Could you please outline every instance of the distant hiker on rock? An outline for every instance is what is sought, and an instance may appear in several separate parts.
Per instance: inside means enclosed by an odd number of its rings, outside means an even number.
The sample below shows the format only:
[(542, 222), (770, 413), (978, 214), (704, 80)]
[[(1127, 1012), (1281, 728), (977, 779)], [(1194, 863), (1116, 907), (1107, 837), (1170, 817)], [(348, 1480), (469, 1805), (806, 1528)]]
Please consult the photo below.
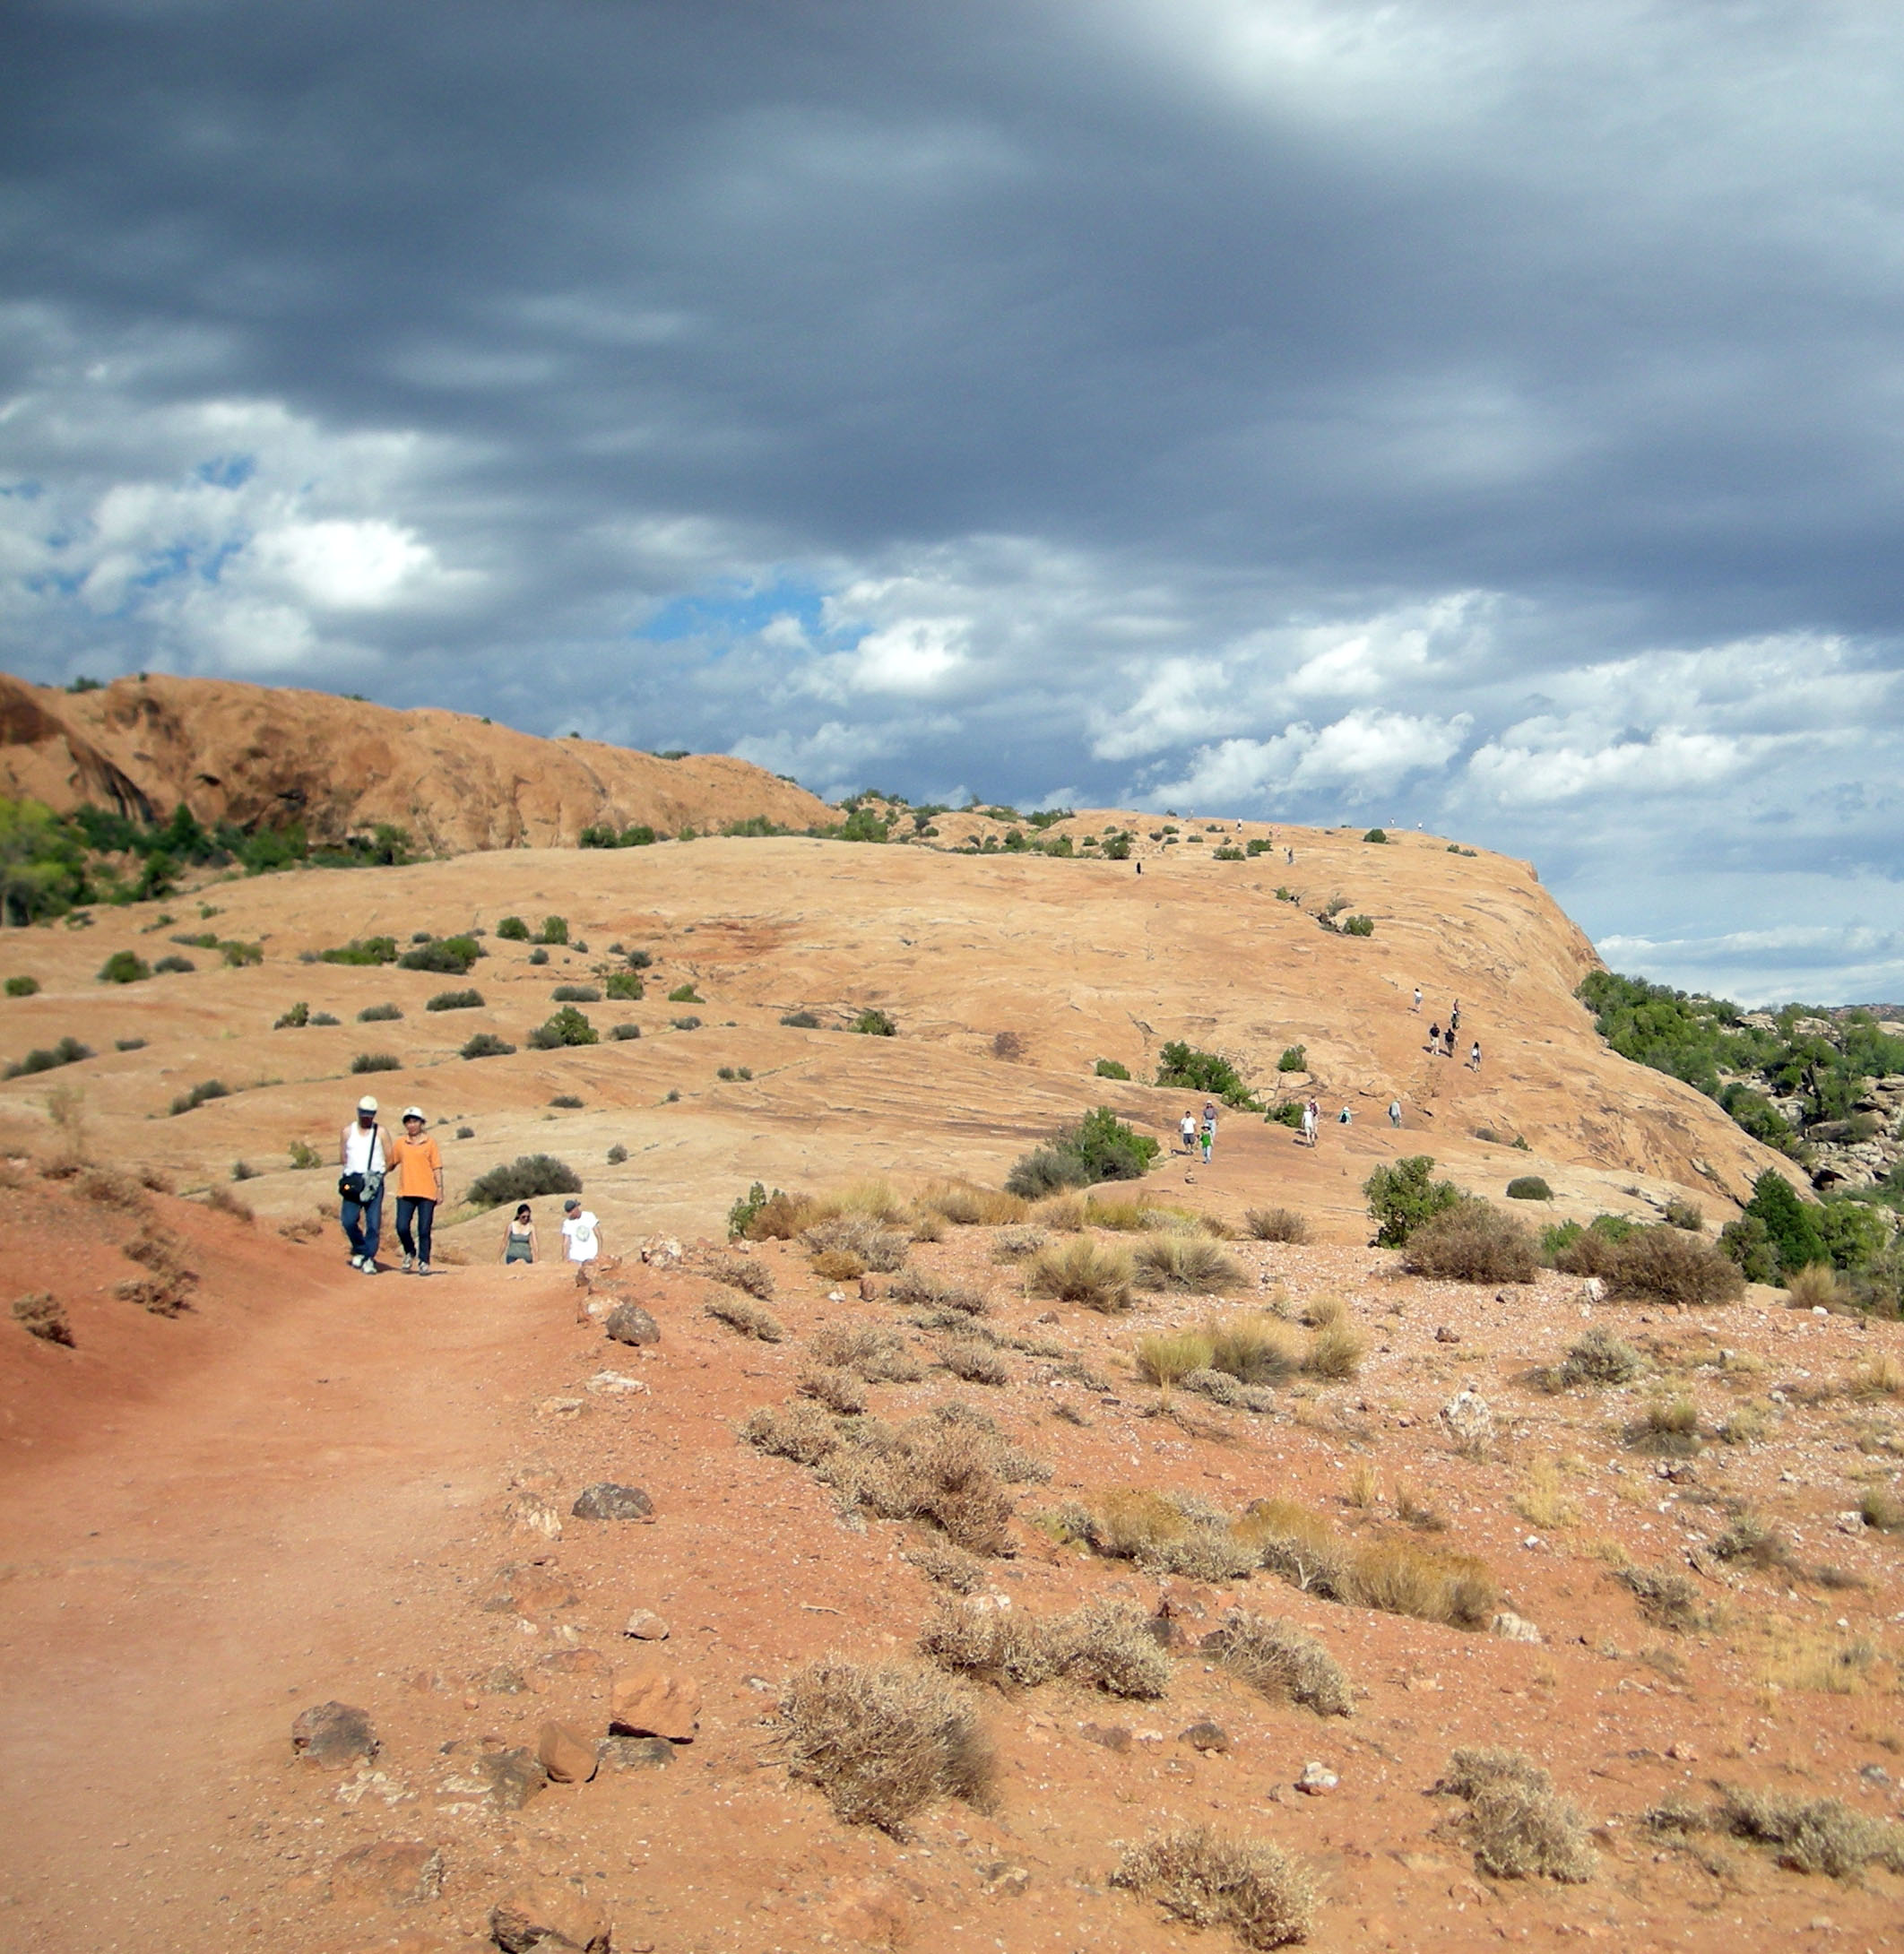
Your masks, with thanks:
[(519, 1205), (506, 1232), (503, 1260), (506, 1265), (518, 1263), (533, 1264), (537, 1258), (537, 1239), (531, 1205), (525, 1202)]
[(1200, 1128), (1201, 1158), (1207, 1164), (1211, 1159), (1216, 1137), (1217, 1116), (1214, 1104), (1206, 1102)]
[(1388, 1111), (1392, 1128), (1399, 1128), (1403, 1122), (1403, 1107), (1398, 1097), (1390, 1102)]
[(1194, 1112), (1187, 1108), (1180, 1123), (1180, 1134), (1184, 1153), (1189, 1154), (1195, 1152), (1197, 1142), (1197, 1125)]
[(380, 1237), (385, 1177), (391, 1163), (388, 1139), (377, 1121), (378, 1102), (368, 1094), (359, 1100), (354, 1121), (342, 1132), (339, 1149), (341, 1222), (351, 1247), (351, 1266), (367, 1275), (377, 1274), (376, 1257)]
[(1454, 1056), (1456, 1050), (1456, 1032), (1451, 1023), (1443, 1034), (1444, 1056), (1451, 1059)]
[(1481, 1068), (1481, 1046), (1477, 1040), (1472, 1043), (1469, 1062), (1469, 1068), (1478, 1073)]
[(1441, 1029), (1438, 1022), (1432, 1022), (1430, 1028), (1425, 1049), (1432, 1055), (1440, 1055), (1441, 1045)]
[(1459, 1000), (1456, 998), (1451, 1006), (1448, 1029), (1450, 1034), (1458, 1031), (1460, 1016)]
[(402, 1115), (403, 1134), (393, 1149), (397, 1177), (396, 1232), (404, 1253), (402, 1271), (428, 1276), (431, 1272), (433, 1215), (444, 1194), (443, 1160), (436, 1140), (426, 1134), (426, 1118), (420, 1108), (412, 1105)]
[(576, 1264), (587, 1264), (595, 1261), (601, 1254), (600, 1223), (593, 1212), (584, 1210), (578, 1198), (572, 1197), (564, 1202), (565, 1216), (561, 1229), (566, 1241), (567, 1259)]
[(1337, 1115), (1338, 1123), (1346, 1126), (1352, 1123), (1353, 1114), (1350, 1107), (1346, 1102), (1341, 1108)]
[(1424, 996), (1422, 987), (1417, 984), (1414, 990), (1412, 1008), (1415, 1013), (1418, 1014), (1422, 1007)]
[(1302, 1137), (1304, 1143), (1313, 1148), (1317, 1144), (1317, 1130), (1320, 1114), (1319, 1103), (1311, 1098), (1304, 1105), (1302, 1115)]

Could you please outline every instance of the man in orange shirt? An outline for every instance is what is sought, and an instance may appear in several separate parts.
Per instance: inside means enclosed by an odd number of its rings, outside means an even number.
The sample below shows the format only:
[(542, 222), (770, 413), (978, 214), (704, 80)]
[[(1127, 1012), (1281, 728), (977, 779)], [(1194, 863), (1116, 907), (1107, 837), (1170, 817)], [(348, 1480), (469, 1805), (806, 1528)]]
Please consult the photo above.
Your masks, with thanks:
[(394, 1144), (393, 1167), (397, 1178), (396, 1231), (404, 1254), (402, 1272), (429, 1275), (434, 1211), (444, 1194), (444, 1174), (440, 1151), (435, 1140), (425, 1134), (425, 1117), (420, 1108), (412, 1106), (402, 1114), (403, 1137)]

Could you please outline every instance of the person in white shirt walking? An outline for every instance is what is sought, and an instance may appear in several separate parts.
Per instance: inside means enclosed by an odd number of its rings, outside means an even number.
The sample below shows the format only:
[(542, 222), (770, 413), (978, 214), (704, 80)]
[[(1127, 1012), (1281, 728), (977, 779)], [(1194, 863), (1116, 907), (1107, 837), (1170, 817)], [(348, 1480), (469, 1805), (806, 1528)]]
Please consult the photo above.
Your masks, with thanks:
[(584, 1209), (578, 1198), (571, 1197), (564, 1204), (565, 1216), (562, 1225), (567, 1259), (576, 1264), (584, 1264), (597, 1260), (601, 1252), (600, 1223), (594, 1213)]
[(376, 1257), (380, 1237), (385, 1180), (391, 1159), (389, 1139), (377, 1120), (378, 1101), (366, 1094), (359, 1102), (354, 1121), (342, 1131), (339, 1147), (341, 1222), (351, 1248), (351, 1266), (367, 1275), (377, 1274)]

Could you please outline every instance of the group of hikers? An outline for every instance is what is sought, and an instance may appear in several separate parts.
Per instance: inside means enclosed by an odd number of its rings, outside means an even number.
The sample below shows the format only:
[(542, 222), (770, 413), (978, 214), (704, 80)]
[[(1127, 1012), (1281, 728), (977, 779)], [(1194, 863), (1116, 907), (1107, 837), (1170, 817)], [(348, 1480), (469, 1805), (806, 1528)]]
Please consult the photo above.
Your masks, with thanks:
[[(367, 1094), (358, 1103), (354, 1119), (342, 1132), (338, 1154), (340, 1219), (351, 1248), (350, 1267), (369, 1275), (380, 1273), (376, 1258), (382, 1230), (384, 1203), (393, 1177), (395, 1182), (395, 1230), (402, 1253), (402, 1274), (430, 1275), (434, 1216), (446, 1191), (441, 1151), (428, 1131), (423, 1109), (413, 1105), (403, 1110), (401, 1132), (394, 1135), (379, 1122), (379, 1101)], [(601, 1221), (576, 1197), (565, 1199), (562, 1229), (567, 1260), (579, 1265), (595, 1261), (601, 1253)], [(502, 1259), (505, 1264), (534, 1263), (541, 1254), (532, 1206), (526, 1200), (518, 1205), (504, 1235)]]
[[(1436, 1021), (1431, 1023), (1424, 1049), (1431, 1056), (1455, 1057), (1460, 1018), (1459, 999), (1455, 999), (1452, 1003), (1445, 1029)], [(1473, 1040), (1467, 1062), (1467, 1068), (1477, 1072), (1481, 1069), (1482, 1053), (1479, 1040)], [(1414, 993), (1414, 1010), (1419, 1014), (1424, 993), (1417, 985)]]

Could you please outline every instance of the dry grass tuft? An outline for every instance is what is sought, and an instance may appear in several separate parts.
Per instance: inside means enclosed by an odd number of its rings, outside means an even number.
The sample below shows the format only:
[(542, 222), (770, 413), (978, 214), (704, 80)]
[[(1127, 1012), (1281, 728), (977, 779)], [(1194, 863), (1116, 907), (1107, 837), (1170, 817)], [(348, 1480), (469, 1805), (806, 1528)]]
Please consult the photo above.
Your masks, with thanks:
[(1548, 1775), (1519, 1753), (1502, 1750), (1480, 1749), (1454, 1751), (1432, 1791), (1466, 1799), (1469, 1807), (1467, 1824), (1477, 1870), (1492, 1877), (1504, 1879), (1547, 1878), (1563, 1883), (1583, 1883), (1592, 1878), (1597, 1863), (1579, 1812), (1554, 1794)]
[(1721, 1442), (1731, 1445), (1761, 1443), (1773, 1431), (1773, 1420), (1768, 1408), (1757, 1402), (1746, 1402), (1733, 1408), (1716, 1428), (1715, 1435)]
[(74, 1347), (74, 1337), (64, 1307), (48, 1293), (39, 1292), (22, 1295), (13, 1301), (12, 1310), (13, 1318), (30, 1336), (39, 1340), (65, 1347)]
[(718, 1252), (708, 1257), (703, 1265), (704, 1272), (714, 1281), (763, 1301), (774, 1296), (775, 1289), (772, 1273), (765, 1265), (749, 1256)]
[(1543, 1457), (1535, 1459), (1513, 1502), (1516, 1512), (1543, 1531), (1562, 1530), (1579, 1524), (1579, 1510), (1564, 1491), (1560, 1467), (1552, 1457)]
[(1029, 1214), (1033, 1223), (1052, 1232), (1076, 1233), (1085, 1227), (1086, 1205), (1083, 1194), (1074, 1189), (1043, 1197), (1030, 1207)]
[(1143, 1232), (1165, 1225), (1177, 1211), (1164, 1211), (1138, 1197), (1112, 1197), (1094, 1192), (1085, 1195), (1081, 1225), (1117, 1232)]
[(1359, 1463), (1351, 1475), (1343, 1496), (1346, 1504), (1357, 1510), (1371, 1511), (1380, 1506), (1381, 1496), (1381, 1483), (1379, 1473), (1372, 1461), (1363, 1460)]
[(1364, 1338), (1350, 1324), (1341, 1322), (1326, 1325), (1313, 1333), (1302, 1366), (1309, 1374), (1335, 1381), (1351, 1380), (1358, 1375), (1366, 1348)]
[(1311, 1237), (1307, 1220), (1299, 1213), (1285, 1206), (1247, 1209), (1244, 1217), (1244, 1228), (1250, 1237), (1256, 1240), (1299, 1245), (1306, 1243)]
[(1351, 1320), (1348, 1307), (1339, 1295), (1325, 1293), (1305, 1300), (1296, 1310), (1296, 1320), (1311, 1328), (1330, 1327)]
[(205, 1194), (206, 1206), (226, 1215), (246, 1225), (255, 1224), (255, 1214), (251, 1205), (231, 1192), (229, 1189), (221, 1184), (214, 1184)]
[(918, 1204), (956, 1226), (1001, 1226), (1023, 1222), (1029, 1209), (1023, 1198), (1000, 1190), (985, 1189), (961, 1182), (940, 1181), (930, 1184), (919, 1197)]
[(1317, 1640), (1281, 1621), (1239, 1611), (1202, 1640), (1201, 1651), (1215, 1657), (1269, 1700), (1291, 1700), (1321, 1716), (1353, 1716), (1353, 1694), (1345, 1671)]
[(103, 1167), (91, 1167), (82, 1170), (74, 1180), (74, 1190), (82, 1197), (106, 1206), (142, 1216), (150, 1213), (152, 1206), (144, 1185), (134, 1176)]
[(914, 1382), (924, 1376), (925, 1369), (912, 1344), (891, 1327), (866, 1319), (823, 1325), (811, 1335), (809, 1349), (817, 1365), (852, 1370), (867, 1383)]
[(1193, 1925), (1227, 1930), (1247, 1949), (1271, 1950), (1306, 1939), (1313, 1924), (1317, 1902), (1313, 1881), (1301, 1863), (1272, 1845), (1227, 1837), (1199, 1825), (1166, 1834), (1123, 1851), (1110, 1882), (1155, 1899), (1169, 1915)]
[(1425, 1548), (1406, 1540), (1390, 1540), (1357, 1548), (1348, 1562), (1343, 1600), (1386, 1612), (1473, 1630), (1486, 1626), (1499, 1606), (1499, 1593), (1489, 1569), (1476, 1558)]
[(1217, 1243), (1204, 1236), (1158, 1233), (1147, 1236), (1136, 1250), (1135, 1266), (1145, 1284), (1201, 1294), (1215, 1294), (1241, 1286), (1247, 1278), (1240, 1264)]
[(1799, 1627), (1775, 1629), (1763, 1671), (1763, 1680), (1781, 1690), (1847, 1696), (1862, 1694), (1870, 1685), (1878, 1653), (1875, 1645), (1866, 1638)]
[(1701, 1448), (1697, 1406), (1691, 1398), (1683, 1395), (1673, 1398), (1656, 1400), (1626, 1432), (1627, 1443), (1635, 1450), (1668, 1457), (1695, 1457)]
[(1084, 1514), (1083, 1536), (1095, 1552), (1108, 1558), (1133, 1560), (1147, 1572), (1211, 1581), (1247, 1577), (1258, 1560), (1252, 1543), (1236, 1537), (1221, 1511), (1190, 1495), (1164, 1495), (1144, 1488), (1105, 1493)]
[(1828, 1264), (1811, 1264), (1802, 1268), (1791, 1278), (1787, 1290), (1787, 1300), (1791, 1308), (1806, 1310), (1820, 1307), (1830, 1309), (1842, 1300), (1837, 1276)]
[(906, 1268), (895, 1276), (889, 1289), (890, 1299), (896, 1302), (936, 1310), (956, 1311), (971, 1318), (987, 1314), (991, 1305), (982, 1292), (948, 1281), (915, 1268)]
[(116, 1286), (115, 1294), (121, 1300), (133, 1302), (158, 1316), (175, 1317), (190, 1309), (189, 1294), (199, 1280), (197, 1274), (184, 1264), (179, 1241), (163, 1230), (150, 1227), (125, 1247), (124, 1254), (151, 1271), (150, 1278), (125, 1281)]
[[(1720, 1802), (1711, 1808), (1705, 1820), (1708, 1829), (1742, 1840), (1775, 1848), (1779, 1865), (1802, 1873), (1823, 1873), (1841, 1881), (1852, 1881), (1868, 1865), (1876, 1864), (1893, 1873), (1904, 1872), (1904, 1828), (1859, 1813), (1835, 1799), (1805, 1801), (1726, 1786)], [(1661, 1812), (1661, 1820), (1679, 1829), (1686, 1829), (1687, 1813), (1683, 1807)]]
[(1293, 1332), (1275, 1317), (1260, 1312), (1238, 1312), (1207, 1319), (1201, 1329), (1211, 1344), (1210, 1367), (1249, 1385), (1284, 1382), (1303, 1367), (1303, 1346)]
[(708, 1301), (704, 1307), (704, 1313), (747, 1337), (767, 1343), (779, 1343), (786, 1337), (784, 1328), (770, 1312), (749, 1296), (734, 1293), (719, 1295)]
[(991, 1259), (997, 1264), (1017, 1263), (1043, 1246), (1048, 1239), (1048, 1231), (1043, 1227), (1028, 1223), (1002, 1228), (996, 1232), (991, 1246)]
[(1432, 1278), (1477, 1283), (1502, 1282), (1522, 1284), (1534, 1282), (1537, 1266), (1536, 1243), (1524, 1223), (1484, 1201), (1468, 1198), (1431, 1218), (1410, 1233), (1401, 1257), (1401, 1267), (1409, 1273)]
[(960, 1595), (972, 1594), (983, 1585), (987, 1575), (982, 1562), (934, 1535), (904, 1551), (902, 1557), (929, 1581)]
[(850, 1250), (842, 1249), (829, 1249), (814, 1255), (810, 1261), (810, 1267), (815, 1275), (827, 1281), (838, 1282), (856, 1280), (866, 1273), (866, 1266), (858, 1256)]
[(1888, 1487), (1876, 1485), (1866, 1489), (1860, 1504), (1860, 1511), (1866, 1526), (1876, 1530), (1888, 1533), (1904, 1531), (1904, 1500)]
[(1010, 1369), (993, 1346), (970, 1336), (948, 1338), (939, 1348), (939, 1362), (948, 1372), (965, 1381), (992, 1387), (1006, 1387), (1013, 1380)]
[(1135, 1273), (1130, 1255), (1123, 1247), (1101, 1244), (1086, 1235), (1062, 1244), (1049, 1244), (1034, 1254), (1027, 1264), (1026, 1281), (1028, 1293), (1081, 1304), (1107, 1314), (1120, 1313), (1129, 1309)]
[(1208, 1336), (1194, 1330), (1155, 1334), (1140, 1339), (1134, 1357), (1138, 1378), (1168, 1390), (1192, 1371), (1211, 1368), (1212, 1344)]
[(873, 1824), (895, 1835), (922, 1808), (943, 1798), (956, 1798), (982, 1809), (989, 1804), (996, 1773), (995, 1759), (969, 1695), (934, 1669), (903, 1663), (861, 1664), (834, 1656), (806, 1664), (788, 1682), (779, 1705), (791, 1776), (818, 1786), (844, 1822)]
[(1862, 1359), (1854, 1370), (1849, 1387), (1852, 1395), (1866, 1397), (1904, 1396), (1904, 1361), (1891, 1352), (1882, 1352)]

